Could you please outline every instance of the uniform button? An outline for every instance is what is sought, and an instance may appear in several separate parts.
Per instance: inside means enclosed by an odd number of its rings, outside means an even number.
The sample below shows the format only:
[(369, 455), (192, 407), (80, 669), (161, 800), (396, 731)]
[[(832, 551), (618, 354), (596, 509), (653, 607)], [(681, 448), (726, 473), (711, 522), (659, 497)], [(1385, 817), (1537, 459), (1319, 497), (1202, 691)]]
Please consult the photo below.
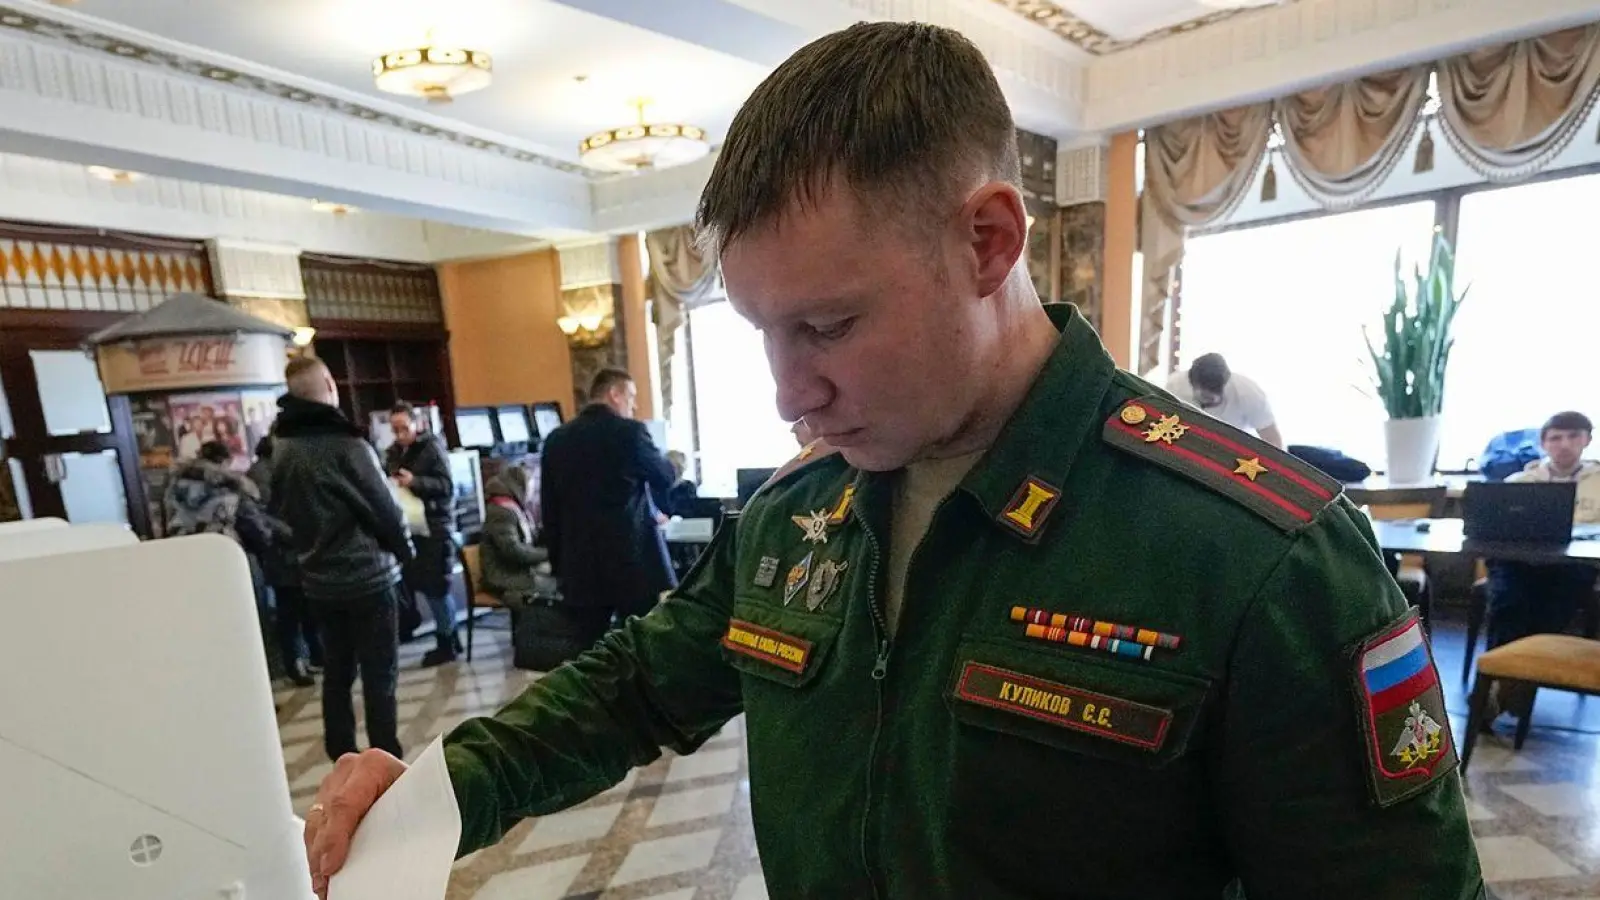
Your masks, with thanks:
[(1147, 413), (1143, 407), (1135, 404), (1130, 404), (1125, 406), (1121, 413), (1121, 418), (1123, 422), (1129, 425), (1138, 425), (1144, 422), (1147, 417)]

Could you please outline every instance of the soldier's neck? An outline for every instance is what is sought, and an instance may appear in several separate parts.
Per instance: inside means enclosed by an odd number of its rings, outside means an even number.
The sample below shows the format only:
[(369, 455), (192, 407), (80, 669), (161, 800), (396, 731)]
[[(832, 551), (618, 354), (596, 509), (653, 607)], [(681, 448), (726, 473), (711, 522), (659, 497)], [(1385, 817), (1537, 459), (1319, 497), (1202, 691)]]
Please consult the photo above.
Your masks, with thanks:
[(990, 447), (1026, 397), (1044, 366), (1056, 349), (1061, 335), (1041, 305), (1030, 283), (1014, 280), (1005, 290), (1010, 296), (993, 298), (1001, 310), (997, 324), (998, 339), (983, 379), (986, 389), (975, 396), (973, 407), (958, 429), (947, 438), (929, 447), (918, 458), (922, 460), (943, 459), (977, 453)]

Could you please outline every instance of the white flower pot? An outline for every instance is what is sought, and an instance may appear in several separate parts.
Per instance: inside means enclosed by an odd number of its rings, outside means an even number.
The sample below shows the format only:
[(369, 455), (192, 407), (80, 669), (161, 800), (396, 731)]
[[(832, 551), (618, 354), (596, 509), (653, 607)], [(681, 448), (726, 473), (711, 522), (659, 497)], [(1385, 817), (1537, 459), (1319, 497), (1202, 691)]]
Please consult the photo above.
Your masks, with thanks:
[(1385, 432), (1387, 459), (1386, 475), (1390, 485), (1415, 485), (1431, 483), (1438, 451), (1440, 420), (1439, 415), (1419, 418), (1391, 419), (1385, 422)]

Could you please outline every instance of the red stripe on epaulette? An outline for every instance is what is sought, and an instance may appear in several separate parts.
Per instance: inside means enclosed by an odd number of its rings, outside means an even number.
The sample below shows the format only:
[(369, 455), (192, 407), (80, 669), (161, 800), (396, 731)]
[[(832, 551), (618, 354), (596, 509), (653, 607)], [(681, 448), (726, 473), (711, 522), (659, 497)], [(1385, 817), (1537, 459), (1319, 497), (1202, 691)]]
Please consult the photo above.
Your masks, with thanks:
[[(1193, 452), (1175, 443), (1169, 444), (1158, 441), (1148, 445), (1161, 451), (1176, 455), (1232, 480), (1236, 484), (1260, 496), (1304, 522), (1310, 522), (1315, 514), (1293, 503), (1281, 495), (1258, 483), (1242, 478), (1237, 478), (1234, 472), (1208, 458)], [(1143, 432), (1138, 428), (1113, 420), (1109, 425), (1127, 434), (1142, 438)], [(1190, 433), (1205, 438), (1206, 432), (1190, 424)], [(1217, 441), (1225, 446), (1232, 446), (1231, 442)], [(1249, 452), (1240, 447), (1240, 452)]]
[[(1304, 477), (1289, 466), (1283, 465), (1284, 459), (1282, 453), (1276, 453), (1258, 448), (1248, 448), (1200, 425), (1185, 420), (1189, 433), (1216, 443), (1238, 453), (1248, 455), (1269, 455), (1277, 465), (1271, 471), (1294, 482), (1306, 490), (1323, 499), (1332, 501), (1334, 493)], [(1163, 415), (1167, 412), (1135, 400), (1133, 404), (1151, 414)], [(1138, 434), (1140, 430), (1126, 426), (1124, 423), (1116, 423), (1123, 426), (1125, 430)]]

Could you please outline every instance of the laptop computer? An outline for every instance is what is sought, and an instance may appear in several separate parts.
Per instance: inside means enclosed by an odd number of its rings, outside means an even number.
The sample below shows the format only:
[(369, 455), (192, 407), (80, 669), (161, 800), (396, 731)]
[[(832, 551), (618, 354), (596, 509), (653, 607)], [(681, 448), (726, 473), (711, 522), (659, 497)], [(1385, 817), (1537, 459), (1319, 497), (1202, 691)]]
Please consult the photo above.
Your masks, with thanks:
[(1553, 544), (1567, 544), (1573, 539), (1573, 519), (1576, 501), (1576, 484), (1572, 482), (1520, 483), (1483, 482), (1468, 484), (1462, 500), (1464, 536), (1469, 540), (1491, 542)]

